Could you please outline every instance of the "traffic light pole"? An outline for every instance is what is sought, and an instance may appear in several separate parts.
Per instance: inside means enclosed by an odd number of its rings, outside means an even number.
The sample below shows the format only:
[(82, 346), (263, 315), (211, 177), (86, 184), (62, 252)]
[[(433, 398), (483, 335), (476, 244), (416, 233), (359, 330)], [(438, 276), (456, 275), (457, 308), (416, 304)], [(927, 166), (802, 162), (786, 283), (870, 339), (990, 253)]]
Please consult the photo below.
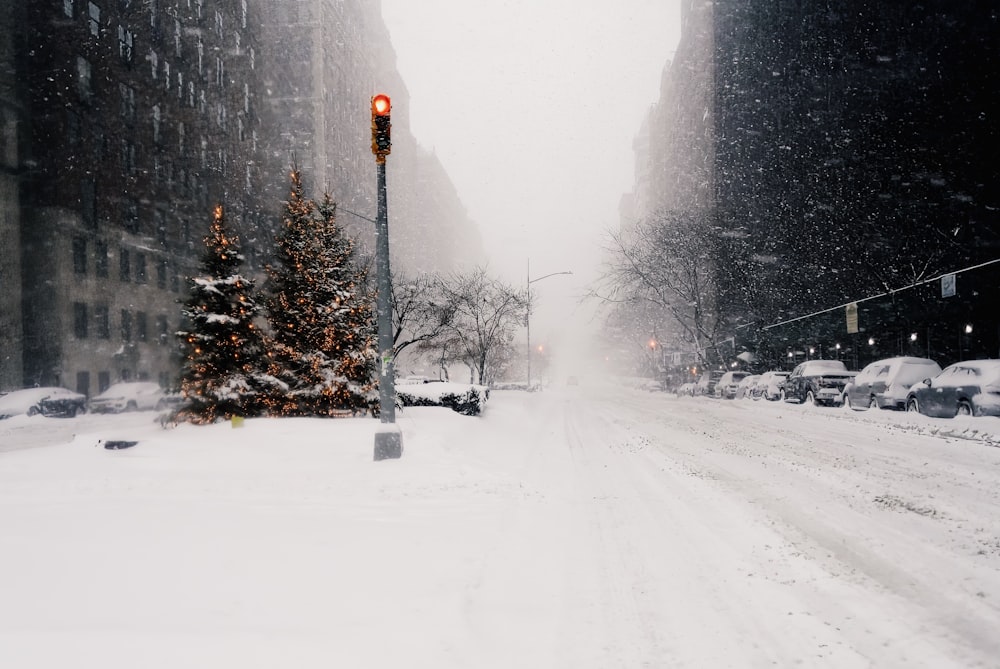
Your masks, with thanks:
[(386, 168), (384, 156), (377, 156), (377, 219), (376, 242), (377, 280), (377, 305), (379, 369), (380, 426), (375, 435), (374, 456), (375, 461), (402, 457), (402, 435), (395, 421), (394, 365), (391, 308), (391, 298), (387, 205)]

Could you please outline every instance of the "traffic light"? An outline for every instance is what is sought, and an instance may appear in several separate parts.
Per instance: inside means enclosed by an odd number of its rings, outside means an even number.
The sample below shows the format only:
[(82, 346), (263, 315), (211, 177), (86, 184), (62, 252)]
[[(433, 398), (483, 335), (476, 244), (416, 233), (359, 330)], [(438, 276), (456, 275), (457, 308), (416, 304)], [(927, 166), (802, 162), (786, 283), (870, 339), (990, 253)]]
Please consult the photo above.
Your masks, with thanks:
[(372, 153), (382, 158), (390, 153), (391, 147), (390, 131), (391, 127), (390, 116), (391, 104), (389, 96), (380, 93), (372, 98)]

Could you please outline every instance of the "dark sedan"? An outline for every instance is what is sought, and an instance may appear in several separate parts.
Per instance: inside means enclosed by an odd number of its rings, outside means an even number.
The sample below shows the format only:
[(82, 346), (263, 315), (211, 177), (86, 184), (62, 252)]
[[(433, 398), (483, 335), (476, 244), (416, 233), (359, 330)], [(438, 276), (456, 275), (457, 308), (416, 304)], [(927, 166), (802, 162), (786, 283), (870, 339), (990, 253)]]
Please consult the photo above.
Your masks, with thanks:
[(958, 362), (945, 368), (940, 374), (914, 385), (907, 395), (906, 410), (936, 417), (953, 417), (957, 415), (978, 416), (1000, 416), (1000, 359)]

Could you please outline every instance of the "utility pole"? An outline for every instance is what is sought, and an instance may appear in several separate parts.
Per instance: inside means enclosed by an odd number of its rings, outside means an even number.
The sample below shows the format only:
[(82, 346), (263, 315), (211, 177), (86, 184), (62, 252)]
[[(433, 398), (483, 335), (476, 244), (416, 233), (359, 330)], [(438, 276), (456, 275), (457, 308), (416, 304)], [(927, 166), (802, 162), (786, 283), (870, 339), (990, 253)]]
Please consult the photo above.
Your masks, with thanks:
[(374, 445), (374, 460), (397, 459), (402, 456), (402, 436), (395, 419), (394, 364), (391, 307), (390, 261), (388, 232), (386, 173), (386, 157), (391, 151), (390, 122), (391, 101), (387, 95), (381, 94), (372, 97), (372, 151), (376, 158), (377, 172), (377, 212), (376, 235), (377, 295), (379, 399), (380, 428), (375, 432)]

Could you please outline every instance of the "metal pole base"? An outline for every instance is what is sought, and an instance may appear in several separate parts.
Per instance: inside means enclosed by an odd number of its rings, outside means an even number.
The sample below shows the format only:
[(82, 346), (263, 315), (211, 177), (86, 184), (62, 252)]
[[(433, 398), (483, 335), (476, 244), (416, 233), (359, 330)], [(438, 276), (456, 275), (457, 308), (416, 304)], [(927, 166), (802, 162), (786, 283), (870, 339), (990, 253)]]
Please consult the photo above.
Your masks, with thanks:
[(379, 425), (374, 437), (374, 460), (378, 461), (386, 459), (397, 459), (401, 458), (402, 452), (402, 435), (398, 425), (394, 423), (384, 423)]

